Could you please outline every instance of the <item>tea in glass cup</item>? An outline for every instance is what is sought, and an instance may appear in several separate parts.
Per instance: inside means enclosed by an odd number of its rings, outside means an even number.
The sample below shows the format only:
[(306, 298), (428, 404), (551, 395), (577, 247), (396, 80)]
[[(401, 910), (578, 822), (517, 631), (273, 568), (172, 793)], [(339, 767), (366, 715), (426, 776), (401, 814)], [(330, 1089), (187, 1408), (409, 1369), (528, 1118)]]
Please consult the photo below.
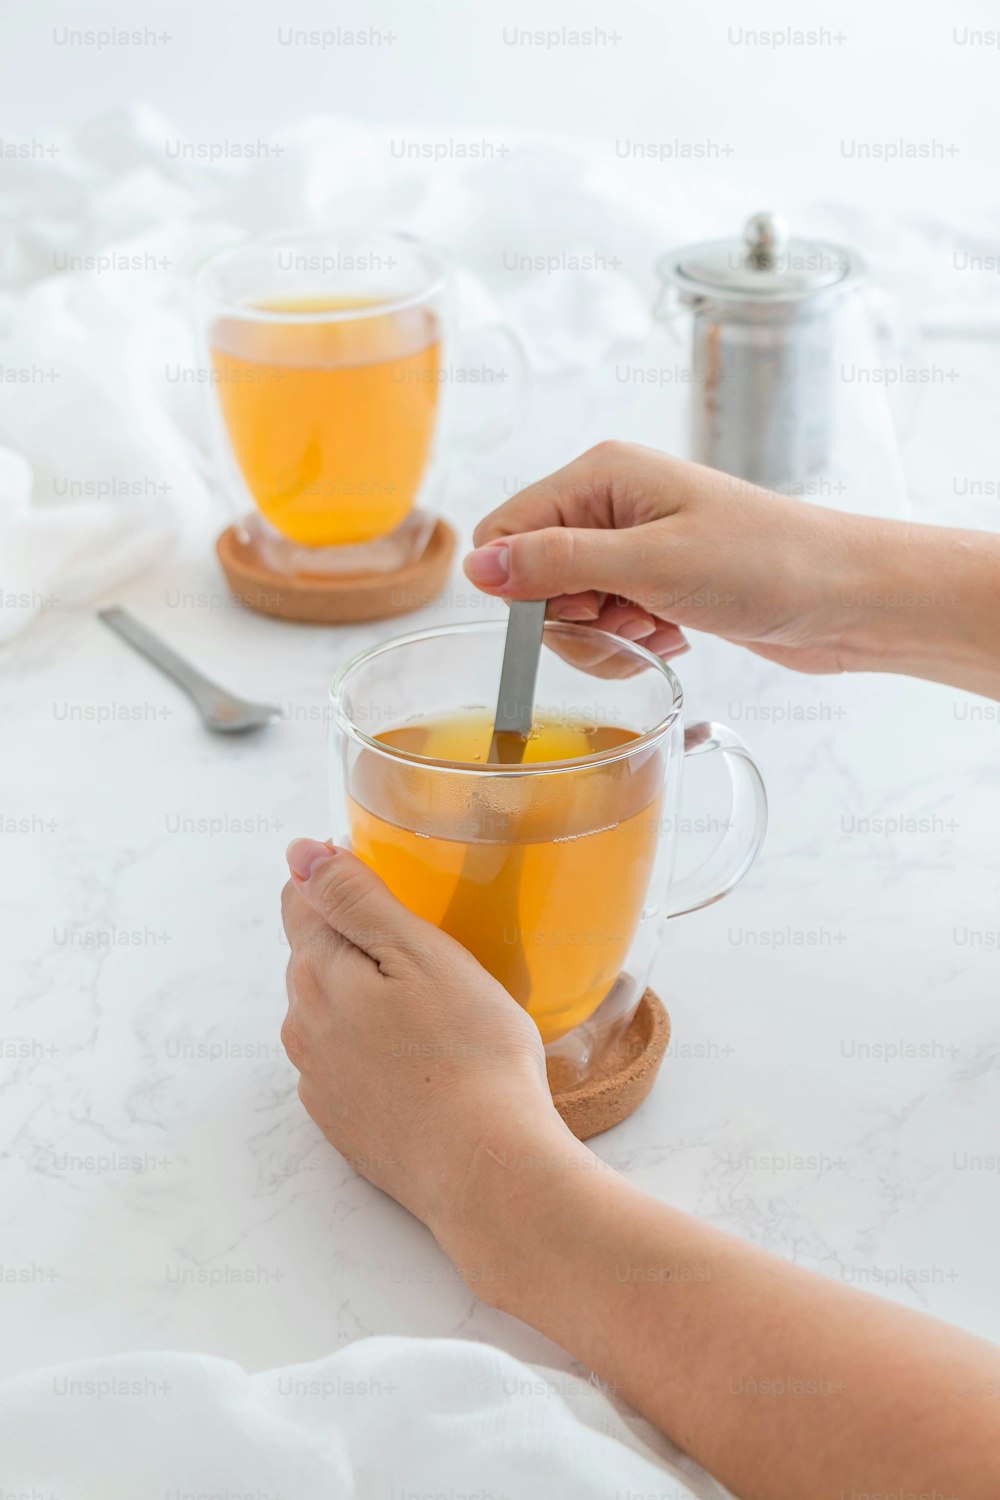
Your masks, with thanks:
[[(533, 727), (519, 765), (488, 761), (505, 632), (504, 621), (491, 621), (426, 631), (384, 643), (348, 662), (334, 682), (333, 795), (337, 828), (346, 814), (350, 845), (408, 908), (460, 941), (534, 1018), (550, 1058), (574, 1079), (582, 1079), (626, 1028), (645, 989), (666, 916), (714, 901), (749, 869), (762, 840), (767, 806), (757, 767), (739, 738), (719, 726), (697, 725), (684, 736), (681, 688), (671, 670), (642, 647), (584, 626), (546, 624)], [(730, 765), (734, 808), (715, 854), (668, 899), (683, 755), (719, 749)]]
[(254, 305), (263, 318), (218, 318), (211, 329), (210, 358), (221, 411), (239, 471), (262, 516), (282, 536), (311, 548), (368, 543), (396, 530), (413, 509), (431, 454), (438, 409), (441, 336), (436, 315), (427, 307), (384, 312), (379, 303), (354, 297), (268, 299)]
[[(606, 753), (627, 747), (638, 735), (626, 728), (546, 715), (538, 713), (521, 764), (540, 767), (598, 757), (582, 776), (511, 779), (501, 797), (491, 790), (485, 807), (477, 794), (438, 812), (433, 832), (412, 827), (420, 818), (393, 805), (398, 783), (390, 762), (371, 757), (359, 763), (346, 801), (352, 847), (412, 912), (441, 927), (469, 950), (535, 1019), (544, 1041), (553, 1041), (593, 1014), (617, 980), (641, 917), (656, 856), (662, 781), (657, 757), (617, 758)], [(492, 716), (474, 710), (423, 719), (375, 735), (377, 744), (459, 764), (478, 765), (485, 763), (493, 731)]]
[[(506, 435), (504, 430), (459, 433), (450, 413), (463, 360), (455, 352), (475, 332), (503, 345), (500, 374), (514, 376), (510, 388), (526, 385), (523, 352), (511, 332), (498, 323), (460, 330), (454, 310), (449, 264), (437, 250), (410, 236), (382, 231), (271, 237), (236, 246), (208, 260), (197, 276), (198, 321), (216, 450), (239, 515), (240, 537), (273, 573), (336, 575), (397, 572), (421, 557), (435, 527), (447, 447), (488, 448)], [(495, 403), (506, 410), (512, 402), (504, 392)]]

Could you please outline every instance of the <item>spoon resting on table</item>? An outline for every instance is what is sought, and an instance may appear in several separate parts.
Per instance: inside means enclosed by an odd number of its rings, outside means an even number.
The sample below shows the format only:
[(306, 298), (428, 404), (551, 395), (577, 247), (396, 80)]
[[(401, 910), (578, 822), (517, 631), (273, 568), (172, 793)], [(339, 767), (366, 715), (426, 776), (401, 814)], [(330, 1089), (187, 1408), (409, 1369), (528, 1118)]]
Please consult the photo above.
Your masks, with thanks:
[(280, 716), (280, 709), (274, 705), (257, 703), (242, 699), (210, 680), (126, 610), (117, 606), (98, 611), (98, 616), (105, 624), (180, 686), (194, 702), (206, 727), (213, 732), (230, 734), (246, 732), (264, 727)]

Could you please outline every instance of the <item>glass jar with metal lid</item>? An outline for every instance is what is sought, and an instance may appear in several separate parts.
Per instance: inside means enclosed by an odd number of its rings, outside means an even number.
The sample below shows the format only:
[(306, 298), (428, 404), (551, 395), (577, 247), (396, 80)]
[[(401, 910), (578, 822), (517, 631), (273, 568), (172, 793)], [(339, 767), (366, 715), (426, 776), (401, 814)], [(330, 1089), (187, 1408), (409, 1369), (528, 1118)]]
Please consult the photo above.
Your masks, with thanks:
[(692, 458), (748, 481), (774, 488), (798, 484), (825, 468), (830, 452), (833, 399), (835, 320), (845, 300), (862, 282), (867, 270), (858, 255), (838, 245), (790, 238), (786, 222), (777, 214), (760, 213), (749, 219), (743, 240), (718, 240), (685, 247), (664, 257), (657, 268), (666, 285), (659, 313), (666, 316), (677, 304), (692, 312)]

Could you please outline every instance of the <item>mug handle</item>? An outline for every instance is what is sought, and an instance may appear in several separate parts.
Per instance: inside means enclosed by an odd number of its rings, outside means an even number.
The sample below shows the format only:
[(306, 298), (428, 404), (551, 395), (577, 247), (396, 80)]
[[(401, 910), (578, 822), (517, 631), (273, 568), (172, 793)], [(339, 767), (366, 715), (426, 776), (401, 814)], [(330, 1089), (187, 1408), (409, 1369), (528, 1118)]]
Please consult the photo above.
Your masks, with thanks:
[(458, 327), (457, 342), (459, 347), (476, 337), (489, 336), (508, 349), (513, 369), (510, 406), (508, 412), (497, 421), (469, 434), (457, 433), (453, 439), (454, 450), (462, 457), (486, 454), (505, 445), (519, 428), (526, 414), (530, 402), (532, 386), (532, 368), (526, 347), (517, 333), (506, 323), (499, 321), (481, 321)]
[(734, 731), (721, 724), (701, 721), (685, 729), (684, 756), (720, 752), (725, 759), (730, 777), (732, 796), (729, 815), (721, 840), (703, 862), (673, 885), (668, 913), (671, 918), (703, 908), (722, 898), (740, 882), (754, 864), (764, 839), (767, 821), (767, 798), (760, 771), (748, 746)]

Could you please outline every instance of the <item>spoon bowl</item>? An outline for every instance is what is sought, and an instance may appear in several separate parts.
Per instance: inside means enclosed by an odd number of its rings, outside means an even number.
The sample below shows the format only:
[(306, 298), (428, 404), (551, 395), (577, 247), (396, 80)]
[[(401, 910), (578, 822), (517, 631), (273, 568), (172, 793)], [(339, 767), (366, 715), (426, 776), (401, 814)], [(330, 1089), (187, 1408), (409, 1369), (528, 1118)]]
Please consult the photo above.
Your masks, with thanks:
[(182, 688), (195, 704), (206, 727), (214, 733), (237, 734), (262, 729), (281, 715), (278, 706), (244, 700), (209, 679), (127, 611), (117, 606), (98, 611), (98, 617), (139, 653), (143, 655)]

